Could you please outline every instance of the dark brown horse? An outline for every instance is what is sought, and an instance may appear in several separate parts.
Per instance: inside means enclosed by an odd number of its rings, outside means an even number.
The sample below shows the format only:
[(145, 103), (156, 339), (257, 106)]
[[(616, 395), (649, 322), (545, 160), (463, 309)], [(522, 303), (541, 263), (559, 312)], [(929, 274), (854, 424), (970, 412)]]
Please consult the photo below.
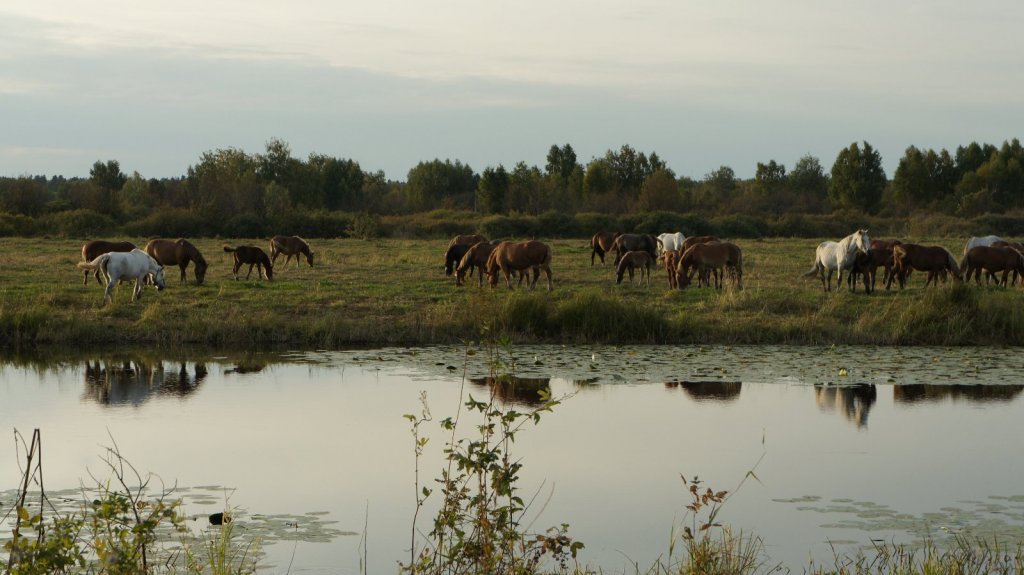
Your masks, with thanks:
[(887, 290), (895, 277), (899, 281), (900, 290), (904, 288), (907, 275), (911, 269), (928, 272), (925, 287), (934, 282), (936, 286), (940, 275), (948, 271), (957, 279), (961, 279), (961, 274), (959, 266), (952, 254), (946, 248), (939, 246), (924, 246), (915, 244), (903, 243), (893, 247), (893, 271), (887, 283)]
[(623, 254), (630, 251), (646, 251), (651, 255), (652, 259), (656, 260), (658, 256), (657, 247), (658, 243), (655, 237), (647, 234), (620, 234), (614, 239), (611, 251), (615, 251), (616, 255), (613, 264), (617, 268)]
[(596, 232), (591, 240), (592, 254), (591, 260), (593, 267), (595, 256), (598, 256), (603, 265), (605, 262), (605, 254), (612, 250), (615, 239), (620, 235), (618, 233), (610, 232)]
[(650, 277), (651, 269), (655, 261), (647, 251), (631, 251), (625, 253), (620, 259), (616, 271), (616, 283), (621, 284), (624, 274), (628, 271), (630, 282), (632, 283), (634, 279), (634, 269), (640, 269), (640, 276), (638, 284), (643, 282), (645, 274), (648, 288), (650, 285)]
[[(451, 276), (458, 266), (459, 263), (465, 255), (475, 244), (453, 244), (446, 250), (444, 270), (446, 276)], [(463, 275), (459, 273), (456, 277), (456, 285), (462, 285), (463, 281)], [(470, 266), (470, 275), (472, 276), (473, 270)], [(486, 257), (483, 262), (486, 263)]]
[(1019, 251), (1011, 247), (979, 246), (969, 249), (961, 264), (964, 274), (965, 281), (969, 281), (973, 274), (979, 286), (982, 268), (992, 277), (996, 272), (1003, 271), (999, 285), (1008, 286), (1008, 275), (1012, 270), (1015, 278), (1019, 275), (1024, 273), (1024, 255)]
[(236, 247), (224, 246), (224, 251), (233, 254), (233, 268), (232, 272), (235, 280), (238, 280), (238, 271), (243, 264), (249, 264), (249, 268), (246, 279), (249, 279), (253, 266), (257, 266), (258, 273), (258, 277), (262, 277), (264, 273), (267, 279), (272, 281), (273, 272), (271, 260), (261, 248), (254, 246), (240, 246)]
[(857, 252), (847, 280), (851, 291), (856, 292), (857, 275), (862, 277), (866, 293), (872, 293), (875, 287), (878, 267), (884, 267), (883, 283), (887, 283), (893, 267), (893, 248), (873, 247), (866, 253)]
[(277, 235), (270, 239), (270, 253), (271, 263), (276, 265), (276, 258), (281, 254), (286, 255), (285, 266), (294, 255), (297, 269), (300, 265), (299, 258), (300, 254), (304, 255), (310, 267), (312, 267), (315, 253), (309, 246), (307, 242), (298, 236), (289, 236)]
[[(137, 248), (133, 243), (125, 241), (92, 240), (85, 243), (82, 247), (81, 253), (83, 261), (88, 262), (92, 262), (97, 257), (106, 253), (115, 252), (129, 252)], [(98, 283), (103, 284), (104, 282), (100, 279), (101, 270), (97, 268), (96, 270), (84, 270), (83, 285), (87, 285), (90, 271), (94, 271), (93, 272)]]
[(165, 239), (153, 239), (146, 244), (144, 251), (152, 257), (163, 266), (176, 265), (180, 267), (180, 283), (186, 283), (186, 269), (190, 262), (194, 262), (194, 272), (197, 285), (203, 283), (208, 265), (199, 250), (191, 243), (184, 239), (173, 240)]
[(548, 284), (548, 292), (553, 290), (552, 274), (550, 269), (551, 255), (551, 250), (548, 245), (538, 241), (531, 240), (519, 243), (503, 242), (494, 248), (487, 261), (486, 272), (489, 277), (489, 282), (492, 287), (497, 285), (499, 271), (504, 275), (508, 289), (512, 289), (511, 276), (516, 271), (533, 270), (532, 281), (529, 281), (529, 289), (534, 289), (542, 269), (545, 272)]

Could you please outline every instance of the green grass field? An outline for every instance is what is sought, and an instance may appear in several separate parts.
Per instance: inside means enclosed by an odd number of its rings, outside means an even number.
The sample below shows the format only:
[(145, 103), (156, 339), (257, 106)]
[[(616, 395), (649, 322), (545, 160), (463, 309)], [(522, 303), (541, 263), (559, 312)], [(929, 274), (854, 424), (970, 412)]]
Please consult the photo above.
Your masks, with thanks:
[[(111, 343), (149, 345), (168, 349), (190, 345), (236, 348), (287, 346), (306, 348), (449, 342), (479, 338), (484, 328), (519, 342), (890, 344), (1024, 344), (1024, 318), (1021, 288), (952, 284), (925, 290), (923, 274), (914, 275), (906, 289), (852, 294), (845, 289), (824, 293), (818, 280), (801, 277), (811, 268), (817, 239), (737, 240), (744, 253), (744, 289), (668, 291), (665, 270), (655, 271), (650, 288), (615, 284), (611, 264), (591, 266), (588, 240), (552, 240), (555, 291), (516, 289), (477, 287), (475, 277), (460, 289), (441, 271), (446, 240), (318, 240), (310, 243), (317, 254), (316, 267), (277, 265), (274, 282), (231, 279), (231, 256), (221, 246), (250, 243), (267, 249), (265, 240), (193, 240), (210, 264), (204, 285), (196, 286), (189, 267), (189, 284), (178, 284), (178, 268), (168, 269), (166, 291), (146, 287), (141, 302), (130, 303), (130, 284), (117, 288), (112, 305), (101, 306), (103, 288), (93, 280), (82, 286), (83, 272), (76, 268), (83, 240), (8, 239), (0, 270), (0, 342), (7, 346), (44, 345), (99, 346)], [(915, 241), (946, 246), (959, 257), (962, 240)], [(127, 238), (141, 246), (144, 239)]]

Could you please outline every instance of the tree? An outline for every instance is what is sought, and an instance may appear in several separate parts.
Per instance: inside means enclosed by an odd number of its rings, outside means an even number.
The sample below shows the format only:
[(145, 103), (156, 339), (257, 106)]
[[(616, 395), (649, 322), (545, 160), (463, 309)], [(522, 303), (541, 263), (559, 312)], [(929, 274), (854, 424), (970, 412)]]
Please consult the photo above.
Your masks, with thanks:
[(27, 177), (21, 177), (14, 179), (4, 178), (0, 180), (0, 211), (5, 211), (14, 214), (22, 214), (34, 217), (40, 215), (49, 199), (49, 193), (42, 183)]
[(865, 141), (862, 148), (855, 142), (840, 152), (832, 168), (828, 194), (834, 205), (870, 213), (874, 213), (878, 207), (887, 182), (880, 154)]
[(96, 161), (90, 171), (90, 190), (83, 207), (108, 215), (115, 216), (120, 215), (120, 206), (117, 200), (117, 195), (125, 184), (128, 176), (121, 172), (119, 164), (116, 160), (110, 160), (106, 162)]
[(546, 175), (559, 179), (564, 185), (578, 165), (577, 160), (577, 155), (569, 143), (560, 148), (556, 145), (552, 145), (547, 155)]
[(639, 198), (638, 206), (640, 211), (678, 211), (680, 207), (680, 197), (678, 184), (672, 171), (664, 168), (654, 172), (644, 181)]
[(477, 194), (477, 210), (484, 214), (500, 214), (505, 212), (505, 206), (510, 184), (509, 175), (503, 166), (500, 165), (496, 168), (487, 167), (484, 171), (478, 183)]
[(471, 208), (477, 187), (477, 177), (469, 166), (457, 161), (453, 163), (449, 160), (441, 161), (436, 159), (429, 162), (421, 162), (409, 171), (407, 178), (407, 188), (410, 209), (426, 210), (439, 207), (454, 208)]

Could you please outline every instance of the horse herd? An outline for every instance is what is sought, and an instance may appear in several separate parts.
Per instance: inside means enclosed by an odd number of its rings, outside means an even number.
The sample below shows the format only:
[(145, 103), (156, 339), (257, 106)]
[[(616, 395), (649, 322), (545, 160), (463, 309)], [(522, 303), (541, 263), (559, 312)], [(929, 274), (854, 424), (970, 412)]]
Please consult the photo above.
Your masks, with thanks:
[[(76, 266), (84, 270), (83, 285), (87, 284), (91, 272), (102, 286), (101, 273), (105, 279), (104, 304), (112, 300), (112, 290), (119, 281), (136, 280), (131, 301), (140, 299), (143, 282), (150, 281), (160, 290), (164, 289), (164, 266), (177, 265), (180, 270), (180, 283), (186, 283), (186, 268), (192, 263), (197, 285), (203, 283), (208, 265), (200, 251), (188, 240), (153, 239), (140, 249), (131, 242), (98, 240), (86, 242), (81, 249), (82, 259)], [(257, 246), (247, 245), (234, 247), (224, 246), (224, 251), (233, 254), (233, 276), (237, 281), (241, 265), (249, 264), (246, 280), (250, 277), (255, 265), (259, 276), (272, 280), (274, 263), (279, 255), (286, 255), (285, 265), (294, 255), (297, 268), (300, 263), (299, 256), (304, 255), (309, 265), (313, 265), (314, 253), (301, 237), (278, 235), (270, 239), (270, 256)]]

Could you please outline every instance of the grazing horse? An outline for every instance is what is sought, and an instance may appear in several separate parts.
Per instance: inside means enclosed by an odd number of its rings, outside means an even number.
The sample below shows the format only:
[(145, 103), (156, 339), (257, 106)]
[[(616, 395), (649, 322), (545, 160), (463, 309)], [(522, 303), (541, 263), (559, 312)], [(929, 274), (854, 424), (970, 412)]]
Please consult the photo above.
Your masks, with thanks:
[(995, 272), (1002, 271), (1002, 277), (998, 284), (1007, 286), (1009, 272), (1013, 271), (1015, 279), (1019, 274), (1024, 274), (1024, 254), (1011, 247), (975, 246), (968, 251), (961, 264), (965, 281), (969, 281), (973, 273), (978, 285), (980, 285), (981, 270), (985, 269), (989, 276), (994, 276)]
[(645, 275), (648, 288), (650, 285), (650, 272), (655, 260), (645, 251), (631, 251), (625, 253), (620, 259), (617, 270), (616, 284), (621, 284), (625, 272), (628, 271), (631, 284), (634, 279), (634, 269), (640, 269), (640, 275), (638, 285), (643, 282)]
[(258, 278), (265, 275), (268, 280), (272, 281), (273, 272), (271, 260), (263, 250), (255, 246), (242, 246), (234, 247), (224, 246), (224, 251), (233, 254), (233, 268), (232, 272), (235, 280), (239, 280), (238, 271), (243, 264), (250, 264), (246, 278), (248, 280), (252, 273), (253, 266), (257, 266), (258, 274)]
[(592, 254), (591, 259), (593, 267), (594, 263), (594, 257), (599, 256), (601, 263), (605, 264), (605, 254), (612, 250), (615, 239), (621, 234), (610, 232), (602, 232), (595, 233), (591, 240)]
[(866, 254), (858, 252), (850, 269), (848, 280), (850, 290), (856, 292), (857, 275), (863, 276), (865, 292), (871, 294), (875, 289), (878, 267), (884, 267), (883, 283), (886, 283), (892, 273), (893, 259), (893, 253), (891, 248), (871, 247)]
[(307, 242), (298, 236), (290, 236), (276, 235), (270, 241), (270, 253), (271, 263), (276, 265), (276, 258), (281, 254), (286, 255), (285, 266), (294, 255), (296, 262), (297, 269), (300, 265), (299, 258), (299, 254), (305, 255), (308, 265), (312, 268), (315, 253), (309, 246)]
[(464, 244), (473, 245), (482, 242), (489, 242), (483, 235), (477, 234), (469, 234), (467, 235), (457, 235), (451, 240), (448, 247), (458, 244)]
[[(92, 240), (84, 244), (81, 251), (83, 262), (91, 262), (99, 256), (106, 253), (115, 252), (129, 252), (137, 248), (133, 243), (125, 241), (117, 242), (102, 240)], [(103, 282), (100, 278), (101, 270), (98, 268), (93, 272), (98, 283), (103, 284)], [(87, 285), (89, 274), (91, 270), (84, 271), (83, 285)]]
[(479, 284), (482, 288), (487, 264), (490, 255), (496, 246), (487, 242), (480, 242), (470, 246), (459, 262), (456, 269), (457, 285), (461, 285), (467, 271), (472, 275), (474, 268), (478, 268), (478, 278)]
[[(1006, 247), (1014, 249), (1024, 254), (1024, 243), (1002, 240), (991, 243), (991, 247)], [(993, 272), (989, 272), (986, 278), (986, 282), (995, 280), (995, 275)], [(1019, 274), (1014, 272), (1011, 284), (1015, 284)]]
[(729, 242), (710, 242), (703, 244), (697, 244), (687, 249), (679, 259), (676, 270), (677, 282), (680, 289), (687, 287), (691, 282), (692, 277), (696, 272), (700, 281), (710, 284), (709, 273), (715, 273), (715, 287), (719, 289), (722, 287), (718, 272), (728, 268), (738, 288), (742, 290), (742, 253), (739, 247)]
[(685, 235), (681, 232), (674, 233), (663, 233), (657, 236), (658, 248), (659, 254), (665, 251), (676, 251), (682, 249), (682, 245), (686, 239)]
[[(451, 276), (462, 259), (465, 255), (475, 244), (453, 244), (446, 250), (444, 270), (446, 276)], [(458, 274), (456, 277), (456, 285), (462, 285), (463, 274)], [(470, 275), (472, 275), (472, 268), (470, 268)]]
[(533, 269), (533, 274), (532, 280), (528, 284), (531, 290), (535, 288), (541, 269), (545, 272), (548, 285), (548, 291), (552, 291), (553, 287), (550, 265), (551, 259), (551, 248), (546, 244), (532, 239), (521, 243), (503, 242), (494, 248), (487, 261), (486, 272), (489, 277), (489, 282), (492, 287), (497, 285), (499, 271), (504, 275), (508, 289), (512, 289), (511, 276), (514, 271)]
[(694, 245), (720, 241), (718, 237), (711, 235), (706, 235), (702, 236), (692, 236), (684, 240), (679, 250), (681, 253), (685, 253), (685, 251)]
[(180, 283), (186, 283), (186, 269), (190, 262), (194, 262), (194, 272), (197, 285), (203, 283), (208, 265), (199, 250), (191, 243), (184, 239), (173, 240), (165, 239), (153, 239), (146, 244), (144, 251), (152, 257), (163, 266), (172, 265), (178, 265), (180, 269)]
[(616, 255), (613, 265), (617, 268), (622, 255), (630, 251), (645, 251), (649, 253), (653, 259), (657, 259), (658, 255), (657, 244), (657, 240), (653, 236), (645, 234), (621, 234), (613, 240), (612, 251), (616, 251)]
[(893, 272), (887, 285), (887, 289), (895, 277), (899, 282), (900, 289), (904, 288), (907, 275), (910, 269), (928, 272), (925, 287), (934, 282), (937, 286), (940, 273), (948, 271), (957, 279), (961, 279), (961, 274), (959, 266), (955, 258), (946, 248), (939, 246), (923, 246), (915, 244), (904, 243), (893, 247)]
[(668, 279), (669, 289), (676, 289), (678, 285), (675, 271), (681, 254), (680, 250), (674, 251), (667, 250), (662, 252), (661, 258), (666, 270)]
[[(833, 271), (838, 271), (837, 287), (842, 285), (843, 271), (849, 268), (853, 263), (856, 252), (867, 253), (870, 245), (870, 240), (867, 229), (855, 231), (838, 242), (826, 241), (817, 246), (814, 267), (803, 276), (810, 277), (820, 276), (824, 291), (831, 291), (831, 282)], [(828, 273), (826, 279), (826, 269)]]
[(158, 291), (165, 288), (163, 267), (154, 259), (145, 252), (136, 248), (129, 252), (108, 252), (97, 257), (90, 262), (78, 262), (77, 267), (89, 271), (102, 269), (108, 280), (104, 293), (103, 303), (112, 302), (112, 293), (114, 288), (120, 280), (135, 279), (135, 284), (131, 301), (135, 301), (141, 298), (143, 281), (151, 274)]

